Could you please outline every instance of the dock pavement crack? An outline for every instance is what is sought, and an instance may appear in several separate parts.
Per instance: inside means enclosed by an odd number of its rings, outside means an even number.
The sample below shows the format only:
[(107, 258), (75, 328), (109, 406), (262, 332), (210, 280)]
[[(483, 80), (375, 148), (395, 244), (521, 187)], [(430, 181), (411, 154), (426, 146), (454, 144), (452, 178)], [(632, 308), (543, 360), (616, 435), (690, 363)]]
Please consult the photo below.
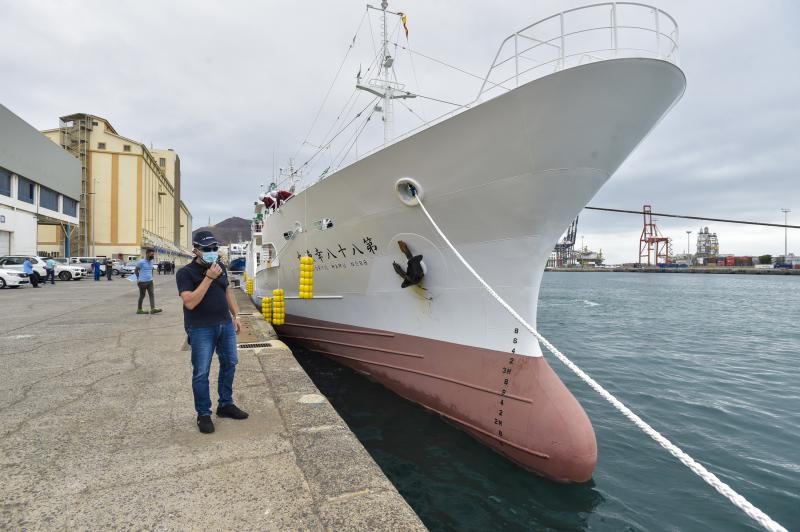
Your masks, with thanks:
[[(153, 327), (139, 328), (120, 331), (119, 333), (105, 336), (84, 336), (72, 338), (69, 339), (70, 342), (85, 340), (104, 340), (121, 337), (123, 335), (131, 333), (164, 329), (171, 328), (175, 328), (181, 324), (178, 322)], [(67, 340), (61, 339), (55, 340), (36, 344), (27, 349), (0, 353), (0, 356), (29, 353), (45, 346), (67, 342)]]
[(85, 385), (76, 386), (86, 388), (83, 392), (74, 398), (54, 405), (42, 411), (33, 414), (20, 421), (17, 426), (8, 431), (1, 433), (0, 438), (6, 438), (14, 435), (31, 422), (57, 410), (75, 403), (83, 399), (92, 392), (97, 390), (93, 389), (96, 385), (104, 380), (133, 371), (132, 369), (127, 369), (103, 376)]
[(277, 456), (283, 454), (288, 454), (288, 451), (279, 451), (265, 454), (261, 453), (256, 456), (244, 457), (238, 456), (229, 460), (215, 461), (209, 463), (191, 467), (184, 468), (180, 468), (170, 473), (126, 482), (116, 483), (110, 486), (93, 487), (88, 486), (77, 493), (80, 495), (90, 495), (138, 485), (145, 484), (192, 474), (224, 467), (244, 462), (257, 461), (262, 459), (266, 456)]
[[(38, 327), (50, 320), (78, 312), (92, 307), (96, 307), (99, 303), (95, 300), (91, 300), (88, 304), (80, 307), (72, 307), (69, 311), (51, 316), (46, 317), (33, 323), (27, 323), (21, 326), (1, 332), (6, 335), (10, 333), (30, 327)], [(114, 299), (118, 299), (120, 296), (119, 292), (114, 294), (99, 301), (104, 302)], [(30, 306), (32, 311), (38, 310), (38, 306), (35, 303)], [(138, 288), (131, 287), (128, 291), (131, 292), (138, 291)]]

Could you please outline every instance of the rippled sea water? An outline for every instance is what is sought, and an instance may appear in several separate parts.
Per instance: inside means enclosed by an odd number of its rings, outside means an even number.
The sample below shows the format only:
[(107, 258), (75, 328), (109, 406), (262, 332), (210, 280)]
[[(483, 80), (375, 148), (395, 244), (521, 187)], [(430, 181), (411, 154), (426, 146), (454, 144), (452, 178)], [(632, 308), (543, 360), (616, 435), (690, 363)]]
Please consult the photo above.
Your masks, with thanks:
[[(777, 276), (610, 273), (545, 273), (540, 296), (538, 323), (540, 332), (640, 416), (789, 530), (800, 530), (800, 278)], [(430, 530), (757, 530), (757, 525), (640, 431), (548, 353), (547, 359), (584, 407), (595, 427), (600, 459), (590, 484), (562, 486), (525, 472), (440, 419), (361, 376), (316, 354), (298, 352), (298, 359)]]

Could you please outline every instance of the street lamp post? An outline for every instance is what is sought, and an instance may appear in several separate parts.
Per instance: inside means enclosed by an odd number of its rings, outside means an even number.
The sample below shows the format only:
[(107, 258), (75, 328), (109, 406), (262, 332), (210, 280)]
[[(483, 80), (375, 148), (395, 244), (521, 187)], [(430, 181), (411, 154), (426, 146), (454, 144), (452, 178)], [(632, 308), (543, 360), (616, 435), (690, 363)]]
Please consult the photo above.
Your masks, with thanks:
[(686, 230), (687, 238), (687, 255), (691, 255), (690, 250), (690, 234), (693, 232), (690, 230)]
[(785, 242), (784, 259), (785, 263), (788, 252), (788, 213), (792, 211), (789, 209), (783, 208), (780, 210), (784, 213), (785, 219)]
[(90, 194), (92, 197), (92, 207), (91, 222), (92, 232), (92, 251), (91, 256), (96, 258), (96, 252), (95, 245), (96, 241), (95, 239), (96, 231), (95, 233), (96, 221), (96, 186), (97, 178), (95, 177), (92, 181), (92, 191)]

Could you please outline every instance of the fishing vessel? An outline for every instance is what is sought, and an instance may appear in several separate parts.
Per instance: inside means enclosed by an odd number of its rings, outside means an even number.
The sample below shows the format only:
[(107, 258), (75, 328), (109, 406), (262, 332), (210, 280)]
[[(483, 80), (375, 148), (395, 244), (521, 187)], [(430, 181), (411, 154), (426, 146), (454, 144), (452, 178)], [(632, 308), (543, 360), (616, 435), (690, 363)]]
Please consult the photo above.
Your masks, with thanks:
[[(418, 97), (394, 79), (394, 51), (387, 27), (393, 16), (406, 28), (406, 14), (390, 11), (385, 0), (380, 7), (368, 7), (384, 19), (378, 56), (379, 75), (368, 81), (357, 75), (357, 89), (375, 98), (373, 109), (384, 122), (384, 142), (379, 148), (335, 169), (325, 168), (312, 184), (273, 202), (263, 191), (257, 203), (247, 267), (257, 296), (267, 297), (282, 288), (286, 318), (274, 321), (278, 336), (351, 367), (444, 418), (525, 469), (562, 483), (590, 480), (598, 457), (593, 426), (579, 403), (543, 357), (539, 344), (479, 283), (447, 247), (419, 206), (420, 201), (465, 259), (507, 303), (535, 326), (540, 282), (551, 248), (569, 223), (680, 98), (685, 90), (685, 77), (678, 65), (678, 26), (671, 16), (657, 8), (638, 3), (609, 2), (561, 12), (516, 31), (503, 41), (474, 100), (397, 138), (390, 129), (394, 103)], [(291, 184), (301, 173), (292, 167), (283, 172)], [(302, 265), (313, 257), (313, 282)]]

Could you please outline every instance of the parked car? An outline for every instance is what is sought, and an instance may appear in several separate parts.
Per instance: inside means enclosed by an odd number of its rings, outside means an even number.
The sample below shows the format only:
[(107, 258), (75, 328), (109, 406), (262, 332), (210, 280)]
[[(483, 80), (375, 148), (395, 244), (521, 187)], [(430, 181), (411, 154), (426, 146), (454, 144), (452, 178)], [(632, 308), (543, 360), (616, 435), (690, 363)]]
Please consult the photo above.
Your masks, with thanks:
[(87, 273), (92, 273), (92, 264), (95, 260), (99, 264), (101, 275), (105, 273), (105, 258), (87, 257), (70, 257), (69, 260), (70, 263), (79, 265), (85, 268)]
[[(24, 260), (29, 257), (35, 270), (41, 277), (43, 281), (46, 277), (46, 263), (48, 257), (7, 256), (0, 258), (0, 267), (7, 268), (22, 272)], [(67, 259), (60, 259), (53, 258), (56, 263), (55, 272), (55, 276), (63, 281), (76, 280), (82, 279), (86, 274), (86, 269), (79, 265), (69, 264), (64, 264), (60, 261)]]
[(33, 256), (17, 255), (0, 257), (0, 268), (3, 268), (22, 272), (24, 263), (26, 259), (30, 259), (34, 270), (43, 280), (46, 276), (45, 262), (42, 258)]
[(0, 288), (19, 288), (20, 286), (24, 286), (30, 283), (28, 275), (19, 271), (10, 269), (0, 268)]
[(76, 280), (80, 280), (87, 276), (87, 271), (82, 265), (69, 265), (61, 264), (57, 262), (54, 275), (63, 281)]
[[(58, 257), (51, 257), (56, 263), (55, 276), (64, 281), (73, 280), (80, 280), (88, 275), (88, 272), (85, 267), (78, 265), (70, 264), (68, 258)], [(42, 257), (45, 261), (49, 259)]]
[(125, 276), (134, 274), (137, 262), (138, 261), (129, 261), (121, 267), (120, 273), (123, 277)]

